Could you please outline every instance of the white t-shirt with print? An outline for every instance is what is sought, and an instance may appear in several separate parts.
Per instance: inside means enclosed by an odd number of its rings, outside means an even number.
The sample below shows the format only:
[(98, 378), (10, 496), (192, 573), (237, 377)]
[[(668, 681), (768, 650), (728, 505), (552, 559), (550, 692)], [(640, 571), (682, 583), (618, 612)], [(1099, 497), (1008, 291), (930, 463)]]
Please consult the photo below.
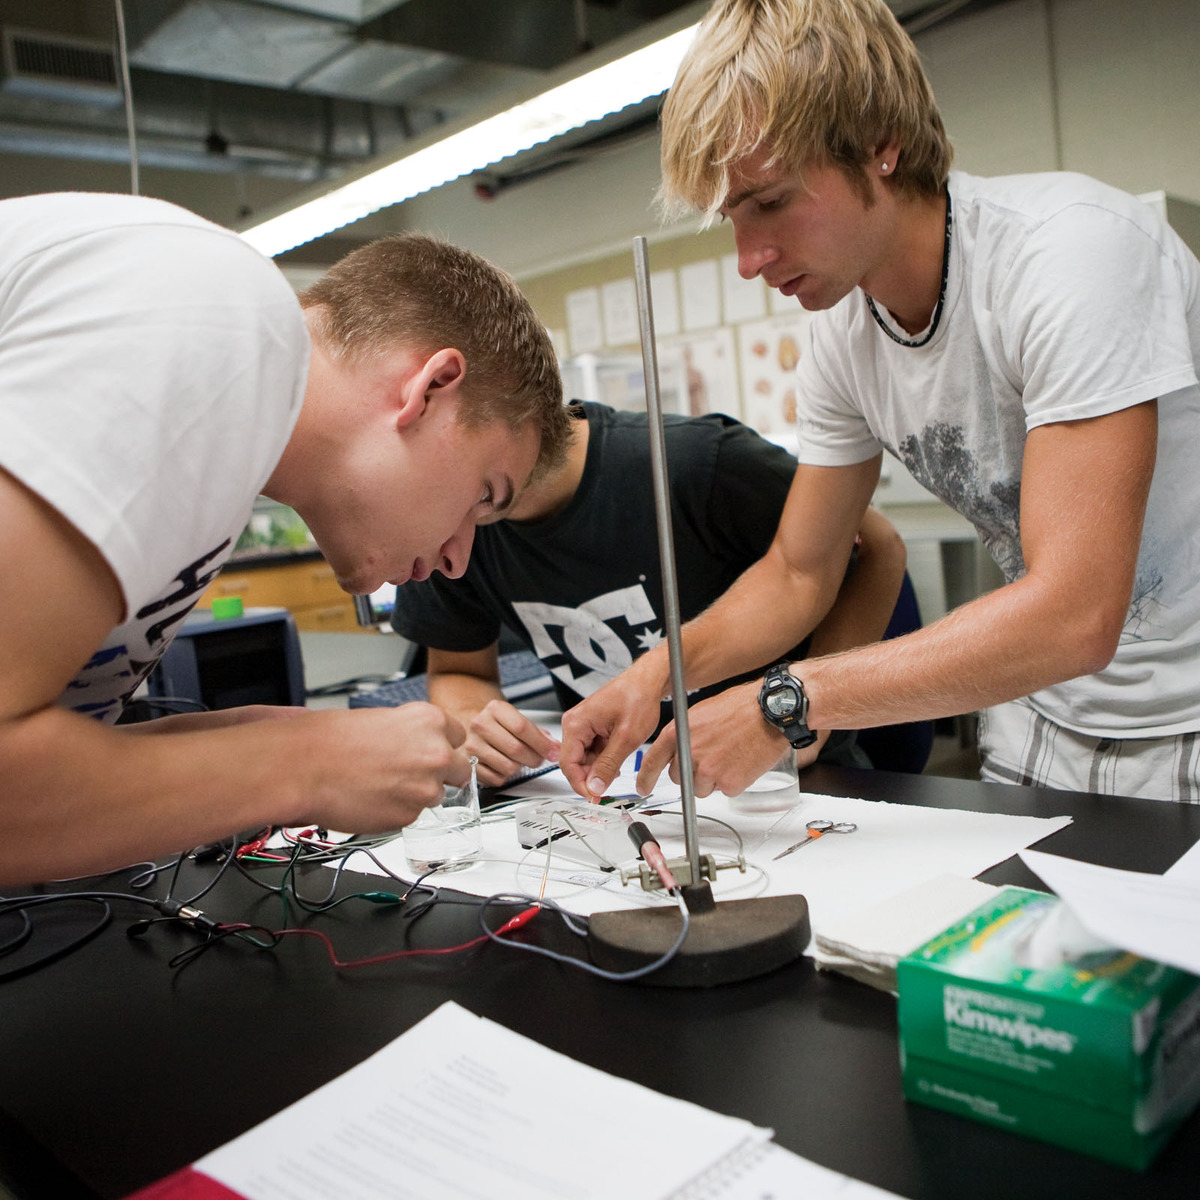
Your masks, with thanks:
[(60, 703), (109, 721), (162, 654), (182, 620), (226, 559), (285, 446), (303, 400), (309, 357), (308, 337), (297, 299), (277, 268), (236, 235), (163, 201), (106, 194), (72, 193), (0, 201), (0, 465), (52, 505), (100, 549), (122, 588), (127, 615), (73, 681)]
[(1158, 397), (1158, 452), (1129, 613), (1116, 656), (1104, 671), (1037, 691), (1029, 699), (1039, 712), (1063, 726), (1099, 737), (1163, 736), (1200, 728), (1200, 386), (1200, 264), (1157, 213), (1138, 199), (1082, 176), (1063, 173), (983, 179), (956, 172), (950, 175), (953, 224), (945, 306), (937, 330), (924, 347), (899, 346), (876, 324), (859, 289), (811, 322), (810, 342), (799, 366), (799, 460), (820, 465), (850, 465), (889, 450), (932, 492), (972, 521), (1009, 582), (1024, 574), (1019, 522), (1022, 459), (1026, 432), (1042, 424), (1098, 417)]

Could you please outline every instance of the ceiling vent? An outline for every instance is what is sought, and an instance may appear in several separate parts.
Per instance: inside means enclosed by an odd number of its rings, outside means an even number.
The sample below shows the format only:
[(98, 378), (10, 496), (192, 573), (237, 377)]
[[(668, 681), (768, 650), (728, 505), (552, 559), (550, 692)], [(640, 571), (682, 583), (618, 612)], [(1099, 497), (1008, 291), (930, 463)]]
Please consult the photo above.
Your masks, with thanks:
[(45, 99), (111, 105), (121, 103), (122, 96), (112, 47), (106, 43), (72, 38), (10, 27), (0, 30), (0, 89), (9, 94)]

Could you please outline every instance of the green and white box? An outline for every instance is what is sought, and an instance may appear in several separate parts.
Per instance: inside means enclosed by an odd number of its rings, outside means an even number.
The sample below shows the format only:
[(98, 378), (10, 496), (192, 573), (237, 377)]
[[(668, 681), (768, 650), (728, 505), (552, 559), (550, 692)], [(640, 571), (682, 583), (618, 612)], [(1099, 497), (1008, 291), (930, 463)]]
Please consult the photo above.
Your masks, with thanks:
[(1200, 1097), (1200, 977), (1119, 950), (1090, 954), (1043, 970), (1021, 966), (1021, 949), (1035, 928), (1059, 902), (1054, 895), (1009, 887), (898, 963), (899, 1017), (904, 1094), (909, 1099), (1139, 1169), (1147, 1166)]

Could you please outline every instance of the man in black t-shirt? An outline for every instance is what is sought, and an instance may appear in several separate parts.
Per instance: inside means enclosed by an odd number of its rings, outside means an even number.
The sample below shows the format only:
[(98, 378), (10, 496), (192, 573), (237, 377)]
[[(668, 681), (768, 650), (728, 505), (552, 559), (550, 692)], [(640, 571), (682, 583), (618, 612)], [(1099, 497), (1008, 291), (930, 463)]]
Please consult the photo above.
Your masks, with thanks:
[[(500, 521), (478, 526), (467, 570), (459, 580), (439, 575), (399, 587), (391, 625), (398, 633), (428, 648), (429, 698), (468, 727), (467, 751), (478, 756), (481, 783), (497, 785), (520, 768), (557, 760), (558, 742), (503, 700), (499, 685), (498, 640), (502, 624), (512, 630), (546, 664), (565, 710), (616, 676), (638, 656), (666, 638), (646, 414), (576, 403), (573, 441), (564, 467), (525, 490)], [(667, 416), (665, 430), (681, 619), (689, 620), (722, 595), (741, 573), (764, 554), (772, 542), (796, 466), (792, 456), (726, 415), (712, 414), (695, 418)], [(868, 510), (852, 565), (833, 607), (809, 640), (823, 654), (878, 640), (888, 627), (904, 575), (904, 549), (897, 533), (879, 513)], [(871, 765), (855, 753), (853, 734), (836, 734), (797, 754), (801, 767), (817, 758)], [(807, 642), (786, 652), (790, 661), (808, 653)], [(689, 697), (692, 702), (726, 686), (728, 682)]]

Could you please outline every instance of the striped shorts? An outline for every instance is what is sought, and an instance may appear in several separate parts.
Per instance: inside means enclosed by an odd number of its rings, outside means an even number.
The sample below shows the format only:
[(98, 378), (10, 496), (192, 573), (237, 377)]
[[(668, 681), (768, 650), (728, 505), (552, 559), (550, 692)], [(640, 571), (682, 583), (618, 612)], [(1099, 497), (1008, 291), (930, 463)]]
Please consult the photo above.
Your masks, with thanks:
[(1034, 710), (1027, 700), (1021, 699), (985, 710), (979, 715), (980, 778), (988, 781), (1200, 804), (1200, 730), (1159, 738), (1130, 738), (1092, 737), (1058, 725)]

